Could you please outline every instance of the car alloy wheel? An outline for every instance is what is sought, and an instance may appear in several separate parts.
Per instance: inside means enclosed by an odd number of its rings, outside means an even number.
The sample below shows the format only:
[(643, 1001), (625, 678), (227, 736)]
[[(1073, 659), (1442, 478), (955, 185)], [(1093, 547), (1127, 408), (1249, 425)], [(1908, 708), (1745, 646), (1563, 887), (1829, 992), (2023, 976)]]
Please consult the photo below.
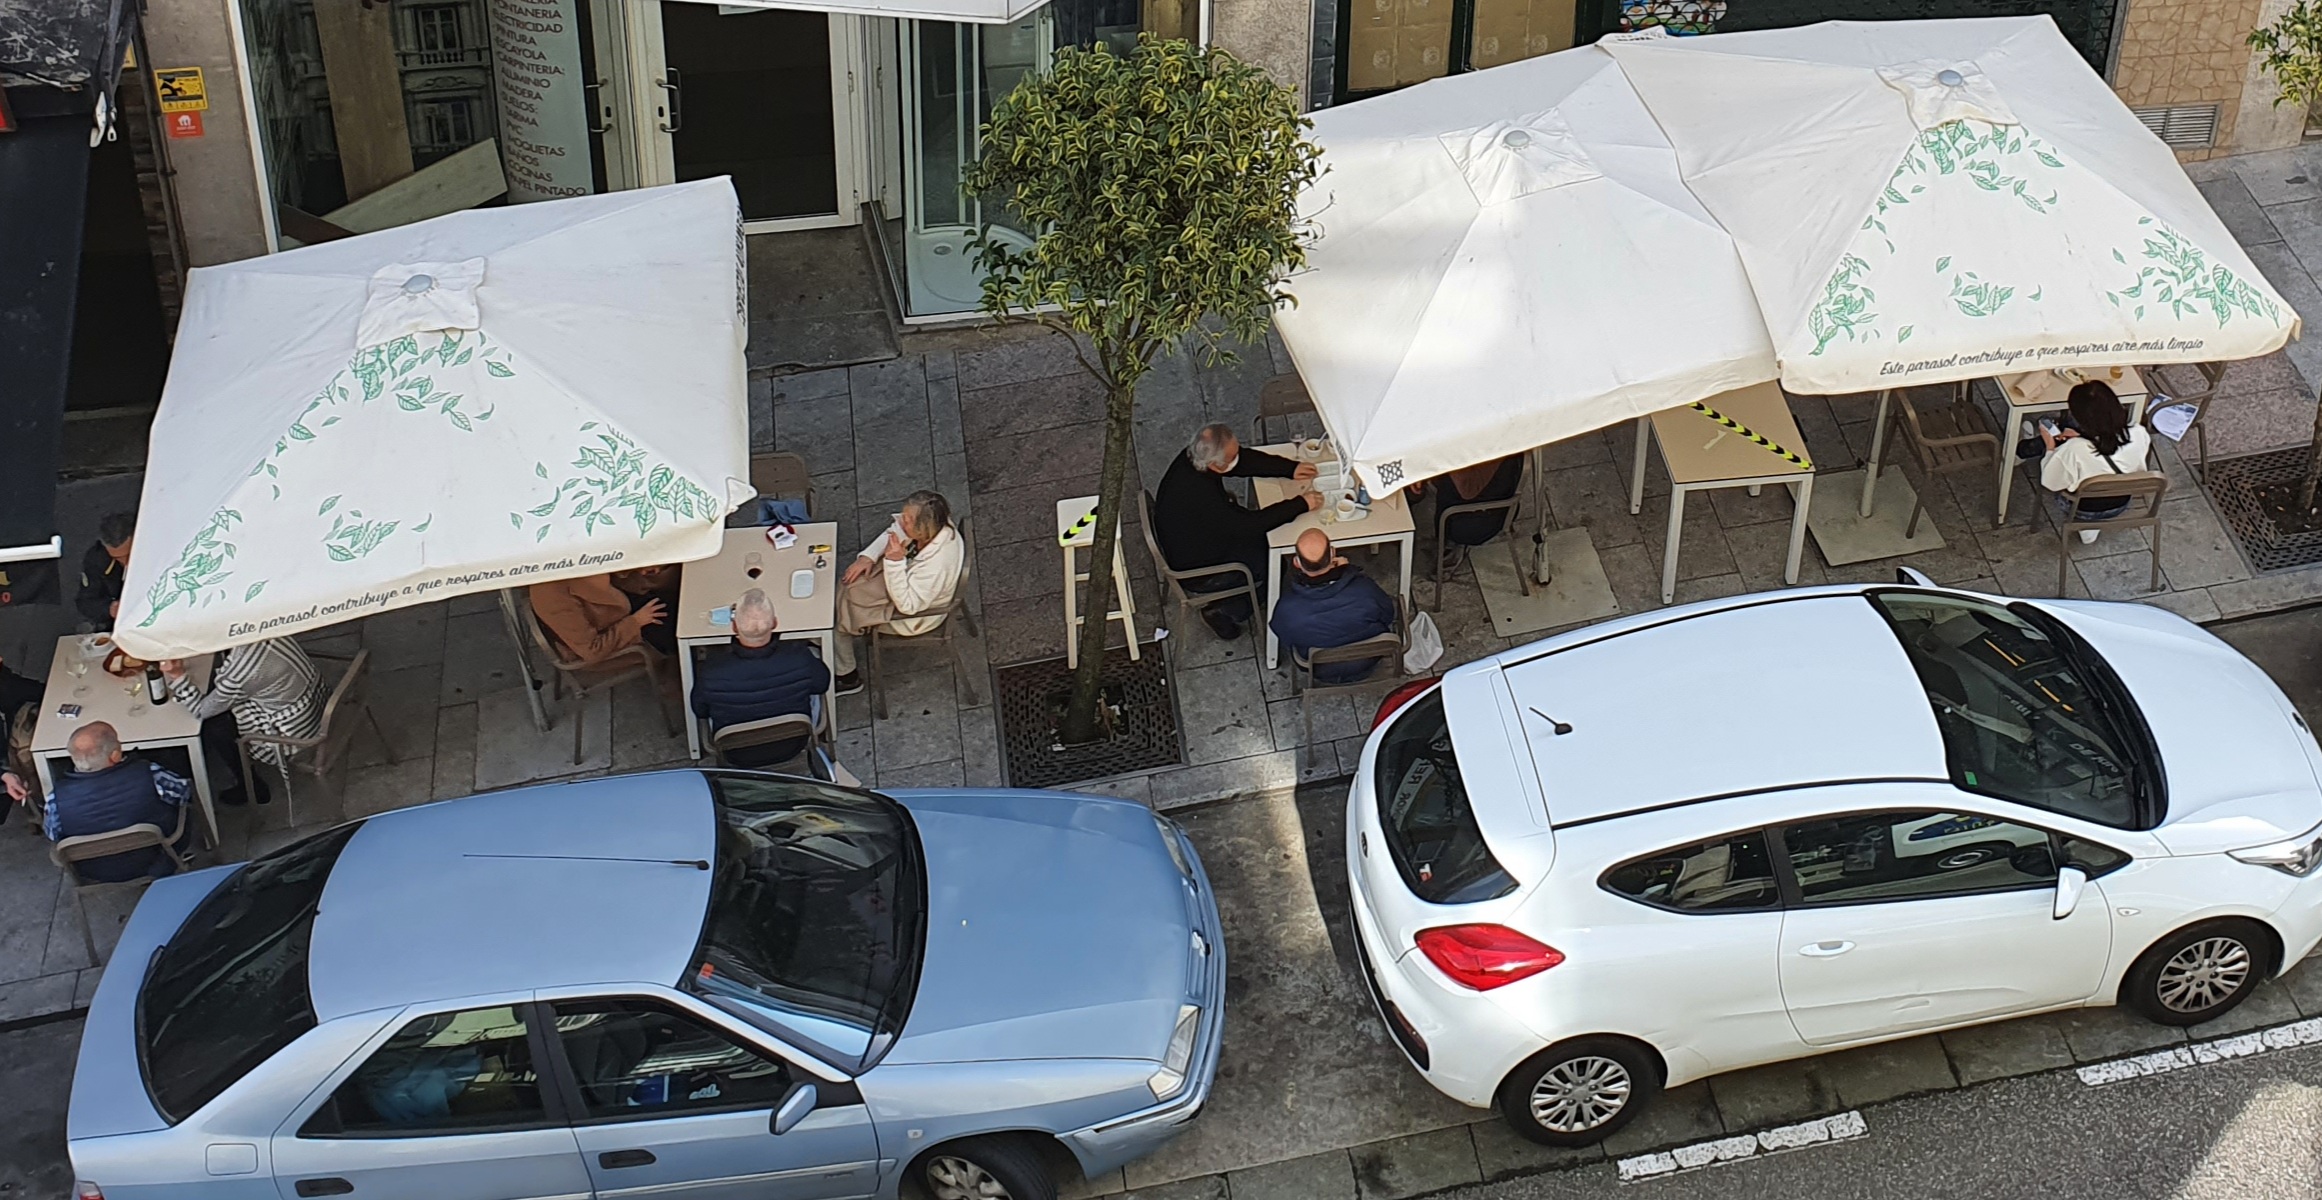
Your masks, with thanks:
[(1012, 1200), (1008, 1190), (995, 1175), (971, 1160), (942, 1154), (928, 1161), (924, 1173), (929, 1188), (936, 1200)]
[(1582, 1056), (1563, 1061), (1543, 1074), (1533, 1088), (1528, 1102), (1533, 1119), (1546, 1129), (1559, 1134), (1581, 1134), (1596, 1129), (1617, 1117), (1628, 1103), (1634, 1086), (1628, 1069), (1612, 1059), (1598, 1056)]
[(2188, 1014), (2203, 1012), (2217, 1006), (2236, 994), (2246, 983), (2254, 968), (2253, 954), (2239, 938), (2212, 935), (2185, 946), (2163, 964), (2156, 980), (2156, 995), (2161, 1004), (2172, 1012)]

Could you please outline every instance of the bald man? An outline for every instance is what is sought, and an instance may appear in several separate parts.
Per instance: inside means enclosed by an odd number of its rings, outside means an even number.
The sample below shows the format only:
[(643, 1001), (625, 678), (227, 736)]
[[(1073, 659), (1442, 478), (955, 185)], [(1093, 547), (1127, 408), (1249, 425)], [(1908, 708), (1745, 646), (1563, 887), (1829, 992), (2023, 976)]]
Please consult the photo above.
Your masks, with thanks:
[[(51, 840), (114, 831), (138, 824), (154, 824), (166, 834), (179, 830), (176, 846), (190, 835), (191, 825), (181, 825), (180, 817), (191, 792), (190, 781), (155, 764), (126, 759), (116, 731), (109, 723), (95, 720), (76, 729), (67, 743), (73, 771), (59, 776), (45, 816), (44, 831)], [(77, 863), (77, 870), (84, 883), (119, 882), (172, 873), (176, 863), (159, 848), (150, 846)]]
[[(1345, 646), (1396, 629), (1399, 614), (1395, 600), (1344, 558), (1336, 554), (1326, 534), (1311, 528), (1298, 537), (1287, 584), (1271, 619), (1271, 629), (1298, 659), (1312, 650)], [(1355, 662), (1325, 664), (1315, 670), (1315, 681), (1321, 684), (1355, 683), (1367, 678), (1377, 667), (1378, 659)]]

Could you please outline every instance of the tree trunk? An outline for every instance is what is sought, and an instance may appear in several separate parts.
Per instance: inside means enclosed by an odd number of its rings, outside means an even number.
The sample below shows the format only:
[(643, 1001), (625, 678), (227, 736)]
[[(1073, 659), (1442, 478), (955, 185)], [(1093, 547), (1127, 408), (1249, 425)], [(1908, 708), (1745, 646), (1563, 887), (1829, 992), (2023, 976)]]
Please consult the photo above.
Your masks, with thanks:
[(2318, 398), (2316, 421), (2310, 443), (2305, 473), (2298, 495), (2298, 507), (2291, 520), (2304, 522), (2314, 510), (2318, 485), (2322, 485), (2322, 398)]
[(1121, 499), (1128, 470), (1134, 399), (1134, 388), (1113, 386), (1108, 389), (1105, 444), (1093, 540), (1086, 566), (1088, 577), (1078, 609), (1083, 621), (1078, 636), (1078, 662), (1060, 735), (1066, 745), (1096, 740), (1103, 732), (1098, 713), (1109, 613), (1114, 604), (1112, 564), (1120, 525)]

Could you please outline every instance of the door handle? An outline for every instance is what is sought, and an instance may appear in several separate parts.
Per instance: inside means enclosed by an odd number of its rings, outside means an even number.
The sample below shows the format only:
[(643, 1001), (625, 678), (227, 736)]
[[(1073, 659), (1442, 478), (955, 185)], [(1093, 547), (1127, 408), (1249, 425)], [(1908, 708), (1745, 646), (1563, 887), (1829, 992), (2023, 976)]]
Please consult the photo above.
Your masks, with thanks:
[(600, 1167), (607, 1169), (615, 1169), (648, 1165), (654, 1164), (657, 1160), (654, 1154), (645, 1149), (626, 1149), (601, 1153), (599, 1157)]
[(600, 82), (588, 82), (583, 84), (583, 93), (588, 99), (586, 107), (593, 117), (586, 125), (587, 132), (602, 135), (612, 132), (614, 115), (611, 104), (605, 99), (604, 84)]
[(682, 74), (675, 67), (664, 67), (664, 79), (656, 81), (656, 85), (667, 93), (665, 100), (665, 115), (660, 126), (662, 132), (672, 133), (680, 131), (683, 123), (682, 110)]
[(1799, 952), (1802, 956), (1821, 958), (1834, 957), (1845, 953), (1854, 948), (1855, 943), (1848, 941), (1824, 941), (1807, 945), (1801, 948)]
[(300, 1197), (319, 1197), (351, 1194), (354, 1189), (351, 1181), (338, 1177), (303, 1178), (295, 1181), (294, 1188), (296, 1195)]

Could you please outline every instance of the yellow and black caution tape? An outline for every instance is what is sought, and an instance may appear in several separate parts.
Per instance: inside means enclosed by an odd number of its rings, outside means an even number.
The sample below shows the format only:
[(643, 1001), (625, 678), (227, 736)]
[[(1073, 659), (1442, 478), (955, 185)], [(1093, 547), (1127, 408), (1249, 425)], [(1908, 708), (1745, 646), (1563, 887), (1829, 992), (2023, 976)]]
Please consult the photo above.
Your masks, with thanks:
[(1097, 511), (1093, 508), (1058, 535), (1058, 545), (1063, 546), (1070, 545), (1093, 526)]
[(1764, 448), (1787, 461), (1807, 471), (1813, 471), (1813, 465), (1809, 459), (1785, 448), (1703, 402), (1696, 401), (1691, 407), (1719, 425)]

